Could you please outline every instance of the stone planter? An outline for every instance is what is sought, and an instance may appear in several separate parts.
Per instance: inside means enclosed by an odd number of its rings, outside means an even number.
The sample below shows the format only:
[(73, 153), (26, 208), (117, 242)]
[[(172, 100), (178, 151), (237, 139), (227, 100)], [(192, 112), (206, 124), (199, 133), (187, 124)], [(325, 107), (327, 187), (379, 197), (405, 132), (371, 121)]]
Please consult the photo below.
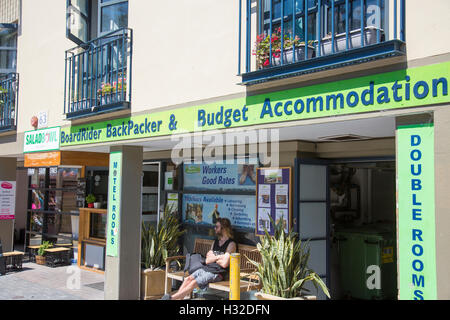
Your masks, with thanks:
[(255, 297), (259, 300), (317, 300), (317, 297), (315, 296), (307, 296), (291, 298), (284, 298), (268, 294), (260, 292), (256, 292), (258, 293), (255, 293)]
[[(372, 45), (377, 43), (377, 30), (380, 30), (380, 42), (384, 41), (384, 30), (380, 29), (373, 26), (369, 26), (364, 29), (364, 46)], [(349, 45), (348, 50), (362, 47), (361, 46), (361, 29), (357, 29), (349, 32)], [(341, 52), (347, 50), (346, 45), (346, 33), (335, 34), (335, 38), (334, 45), (335, 53)], [(321, 55), (325, 55), (332, 54), (332, 38), (330, 34), (329, 36), (322, 38), (321, 47)]]
[[(146, 300), (155, 300), (160, 298), (164, 295), (165, 291), (165, 274), (166, 274), (165, 270), (156, 270), (146, 269), (141, 271), (141, 299)], [(171, 292), (171, 283), (170, 278), (167, 285), (167, 292)]]
[[(296, 47), (293, 55), (293, 51), (292, 48), (288, 49), (283, 50), (283, 65), (289, 64), (291, 63), (305, 60), (305, 45), (301, 45), (297, 47)], [(281, 57), (272, 57), (272, 65), (275, 66), (280, 66), (281, 64)], [(308, 48), (308, 59), (311, 59), (313, 57), (315, 49), (313, 46), (309, 45)], [(294, 55), (295, 57), (295, 62), (294, 59)]]

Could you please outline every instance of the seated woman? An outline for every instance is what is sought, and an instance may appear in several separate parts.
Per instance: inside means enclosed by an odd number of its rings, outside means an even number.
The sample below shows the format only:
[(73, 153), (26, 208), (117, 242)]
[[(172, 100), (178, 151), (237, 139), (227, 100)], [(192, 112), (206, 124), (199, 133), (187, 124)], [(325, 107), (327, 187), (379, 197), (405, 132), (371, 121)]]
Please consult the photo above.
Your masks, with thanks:
[(215, 240), (210, 250), (207, 254), (206, 259), (205, 266), (199, 269), (185, 279), (178, 291), (172, 296), (168, 294), (164, 295), (161, 300), (181, 300), (188, 295), (196, 288), (205, 289), (209, 283), (223, 281), (229, 273), (230, 255), (237, 250), (236, 242), (232, 239), (232, 230), (230, 221), (225, 218), (219, 218), (216, 223), (215, 228), (215, 232), (218, 239)]

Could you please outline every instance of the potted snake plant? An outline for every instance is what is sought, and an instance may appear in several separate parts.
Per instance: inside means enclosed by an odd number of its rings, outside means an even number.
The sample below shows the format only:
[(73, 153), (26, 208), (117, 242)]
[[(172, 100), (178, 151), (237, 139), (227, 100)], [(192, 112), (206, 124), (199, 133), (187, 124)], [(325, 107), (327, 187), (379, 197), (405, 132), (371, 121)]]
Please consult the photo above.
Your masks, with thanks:
[[(141, 249), (141, 264), (142, 268), (141, 275), (141, 298), (145, 300), (158, 299), (164, 295), (165, 289), (165, 259), (170, 256), (176, 255), (179, 249), (178, 242), (179, 237), (185, 232), (180, 230), (181, 225), (173, 214), (169, 206), (166, 206), (164, 213), (157, 226), (142, 224)], [(169, 284), (167, 290), (170, 291)]]
[[(269, 235), (265, 229), (265, 235), (257, 246), (262, 258), (261, 262), (250, 261), (256, 268), (255, 272), (258, 277), (261, 284), (261, 290), (254, 295), (260, 300), (316, 300), (316, 296), (312, 295), (304, 286), (310, 280), (318, 291), (319, 286), (329, 299), (330, 297), (328, 289), (320, 277), (312, 270), (308, 266), (308, 262), (310, 254), (310, 250), (307, 243), (302, 243), (297, 234), (293, 232), (289, 232), (285, 234), (282, 221), (275, 225), (274, 236)], [(272, 219), (272, 226), (274, 224)]]

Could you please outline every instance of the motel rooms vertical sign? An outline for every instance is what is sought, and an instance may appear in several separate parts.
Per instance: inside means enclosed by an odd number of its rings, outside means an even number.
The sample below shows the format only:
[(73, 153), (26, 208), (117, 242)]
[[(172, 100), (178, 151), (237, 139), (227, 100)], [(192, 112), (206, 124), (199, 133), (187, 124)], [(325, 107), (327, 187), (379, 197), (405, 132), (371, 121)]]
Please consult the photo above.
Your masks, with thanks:
[(433, 300), (437, 299), (436, 280), (436, 251), (435, 228), (435, 182), (434, 159), (434, 127), (431, 123), (422, 125), (398, 126), (397, 131), (398, 211), (398, 250), (399, 290), (399, 299), (404, 300)]
[(113, 257), (118, 257), (118, 249), (120, 237), (119, 230), (120, 226), (121, 206), (121, 192), (122, 170), (122, 152), (112, 152), (110, 155), (110, 159), (108, 195), (108, 209), (107, 234), (106, 255)]

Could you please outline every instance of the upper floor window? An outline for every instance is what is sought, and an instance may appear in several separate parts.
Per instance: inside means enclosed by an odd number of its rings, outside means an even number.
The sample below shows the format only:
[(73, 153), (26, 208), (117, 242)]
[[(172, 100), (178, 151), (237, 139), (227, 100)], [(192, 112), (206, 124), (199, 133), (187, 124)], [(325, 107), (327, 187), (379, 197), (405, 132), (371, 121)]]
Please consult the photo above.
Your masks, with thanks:
[(128, 1), (114, 0), (101, 0), (99, 4), (99, 14), (100, 28), (99, 33), (102, 34), (117, 30), (128, 26)]
[(3, 75), (16, 72), (16, 66), (17, 44), (17, 29), (16, 25), (6, 24), (8, 25), (0, 25), (0, 76)]
[[(260, 33), (269, 34), (271, 29), (273, 33), (282, 28), (281, 18), (283, 14), (284, 19), (283, 28), (284, 34), (293, 37), (297, 36), (302, 41), (304, 41), (305, 35), (305, 28), (307, 28), (306, 37), (310, 40), (318, 40), (319, 37), (323, 37), (332, 32), (334, 22), (334, 33), (344, 33), (346, 30), (346, 0), (341, 0), (263, 0), (263, 18), (260, 20), (262, 29)], [(361, 28), (361, 3), (363, 3), (364, 9), (364, 27), (372, 26), (383, 29), (384, 25), (384, 0), (349, 0), (349, 31), (357, 30)], [(325, 19), (318, 20), (319, 16), (327, 18)], [(333, 8), (334, 6), (334, 17), (332, 17)], [(305, 17), (305, 12), (307, 12), (307, 20)], [(321, 28), (317, 27), (320, 22)]]
[(120, 0), (67, 0), (67, 37), (76, 43), (80, 45), (108, 33), (128, 26), (128, 1)]

